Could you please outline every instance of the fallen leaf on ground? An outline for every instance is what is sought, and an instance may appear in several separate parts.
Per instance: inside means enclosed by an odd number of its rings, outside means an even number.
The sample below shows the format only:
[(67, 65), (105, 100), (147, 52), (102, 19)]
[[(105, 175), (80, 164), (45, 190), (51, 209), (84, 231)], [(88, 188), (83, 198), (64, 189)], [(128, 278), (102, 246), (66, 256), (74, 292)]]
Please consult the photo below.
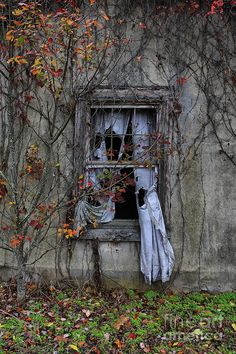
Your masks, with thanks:
[(123, 315), (121, 315), (119, 319), (114, 323), (113, 327), (118, 330), (127, 322), (129, 321), (129, 318)]

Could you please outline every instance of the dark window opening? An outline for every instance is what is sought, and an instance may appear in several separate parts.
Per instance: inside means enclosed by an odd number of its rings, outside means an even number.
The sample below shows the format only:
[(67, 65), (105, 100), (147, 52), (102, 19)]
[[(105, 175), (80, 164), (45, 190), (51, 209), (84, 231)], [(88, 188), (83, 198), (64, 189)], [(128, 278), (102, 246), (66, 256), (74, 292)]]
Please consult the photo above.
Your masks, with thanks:
[(146, 192), (143, 188), (141, 188), (138, 193), (138, 201), (139, 207), (141, 207), (145, 204), (144, 199)]
[(110, 128), (105, 132), (106, 137), (105, 138), (105, 143), (106, 147), (107, 155), (108, 160), (118, 160), (119, 153), (121, 146), (122, 141), (120, 137), (116, 135), (114, 131)]
[(131, 183), (125, 186), (125, 192), (123, 192), (121, 196), (123, 199), (123, 201), (115, 203), (115, 208), (116, 210), (115, 215), (115, 219), (137, 219), (138, 217), (137, 207), (136, 205), (135, 184), (131, 182), (135, 180), (134, 179), (133, 168), (125, 168), (121, 170), (121, 175), (125, 177), (126, 175), (128, 180), (129, 179), (130, 179)]

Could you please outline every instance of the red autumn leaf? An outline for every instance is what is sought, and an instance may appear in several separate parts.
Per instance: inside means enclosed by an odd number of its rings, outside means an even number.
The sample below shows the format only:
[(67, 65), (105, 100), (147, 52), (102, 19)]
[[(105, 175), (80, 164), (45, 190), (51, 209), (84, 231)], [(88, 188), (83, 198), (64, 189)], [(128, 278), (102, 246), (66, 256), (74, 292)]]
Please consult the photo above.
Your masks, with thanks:
[(139, 28), (144, 29), (148, 28), (147, 27), (145, 23), (141, 22), (139, 24)]
[(170, 145), (172, 143), (168, 140), (165, 140), (161, 141), (161, 144)]
[(4, 226), (1, 228), (3, 231), (7, 231), (10, 230), (10, 227), (8, 226)]
[(36, 220), (31, 220), (30, 222), (30, 226), (34, 226), (33, 227), (38, 224), (38, 221)]
[(206, 14), (209, 15), (210, 15), (218, 13), (222, 14), (223, 12), (224, 0), (214, 0), (211, 5), (211, 10)]
[(59, 15), (63, 15), (67, 13), (67, 10), (63, 8), (59, 8), (56, 12), (56, 13), (54, 17), (58, 16)]
[(34, 229), (38, 230), (42, 228), (43, 228), (44, 225), (37, 220), (31, 220), (29, 224), (30, 224), (30, 227), (31, 225)]
[(163, 298), (159, 299), (159, 303), (162, 304), (166, 303), (165, 302), (165, 299), (161, 299)]
[(136, 337), (136, 334), (132, 333), (129, 333), (128, 338), (133, 339), (137, 338)]
[(49, 69), (49, 70), (52, 76), (55, 77), (60, 77), (62, 75), (63, 71), (62, 69), (54, 70), (50, 68)]
[(26, 95), (25, 98), (26, 103), (27, 102), (31, 102), (35, 97), (30, 95)]
[(177, 84), (182, 85), (186, 84), (187, 82), (187, 78), (183, 77), (181, 77), (177, 79), (176, 82)]
[(20, 241), (21, 241), (25, 238), (22, 234), (18, 234), (17, 236)]
[(40, 213), (44, 213), (45, 212), (47, 208), (46, 205), (41, 204), (36, 207)]
[(3, 184), (1, 184), (1, 179), (0, 182), (0, 199), (4, 197), (7, 193), (8, 192), (6, 186)]
[(196, 2), (195, 1), (191, 3), (190, 6), (192, 10), (196, 10), (199, 9), (200, 5)]

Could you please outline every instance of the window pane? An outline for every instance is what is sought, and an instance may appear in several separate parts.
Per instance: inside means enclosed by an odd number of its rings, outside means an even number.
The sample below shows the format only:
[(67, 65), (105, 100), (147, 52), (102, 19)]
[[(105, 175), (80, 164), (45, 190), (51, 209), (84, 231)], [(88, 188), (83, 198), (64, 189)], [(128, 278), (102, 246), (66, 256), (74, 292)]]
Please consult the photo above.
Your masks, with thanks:
[(135, 219), (138, 217), (136, 203), (134, 171), (141, 167), (153, 168), (153, 164), (156, 160), (157, 140), (154, 139), (156, 111), (153, 109), (100, 109), (92, 110), (90, 151), (88, 165), (88, 179), (92, 184), (96, 192), (93, 197), (92, 203), (102, 204), (109, 197), (115, 207), (115, 219)]

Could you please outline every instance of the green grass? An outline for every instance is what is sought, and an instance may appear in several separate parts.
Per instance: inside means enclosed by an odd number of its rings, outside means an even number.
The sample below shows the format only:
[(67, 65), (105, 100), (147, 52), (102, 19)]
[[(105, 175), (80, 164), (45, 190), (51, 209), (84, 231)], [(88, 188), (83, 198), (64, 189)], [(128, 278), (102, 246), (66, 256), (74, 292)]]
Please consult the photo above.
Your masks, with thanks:
[(97, 295), (92, 295), (88, 293), (80, 294), (75, 292), (54, 290), (39, 296), (31, 296), (23, 307), (17, 306), (14, 297), (9, 299), (6, 292), (0, 299), (2, 309), (7, 309), (0, 313), (0, 354), (7, 353), (26, 354), (85, 353), (180, 353), (208, 353), (231, 354), (236, 353), (235, 341), (236, 325), (236, 293), (228, 293), (213, 295), (207, 293), (175, 294), (161, 294), (152, 290), (140, 295), (132, 289), (116, 297), (116, 292)]

